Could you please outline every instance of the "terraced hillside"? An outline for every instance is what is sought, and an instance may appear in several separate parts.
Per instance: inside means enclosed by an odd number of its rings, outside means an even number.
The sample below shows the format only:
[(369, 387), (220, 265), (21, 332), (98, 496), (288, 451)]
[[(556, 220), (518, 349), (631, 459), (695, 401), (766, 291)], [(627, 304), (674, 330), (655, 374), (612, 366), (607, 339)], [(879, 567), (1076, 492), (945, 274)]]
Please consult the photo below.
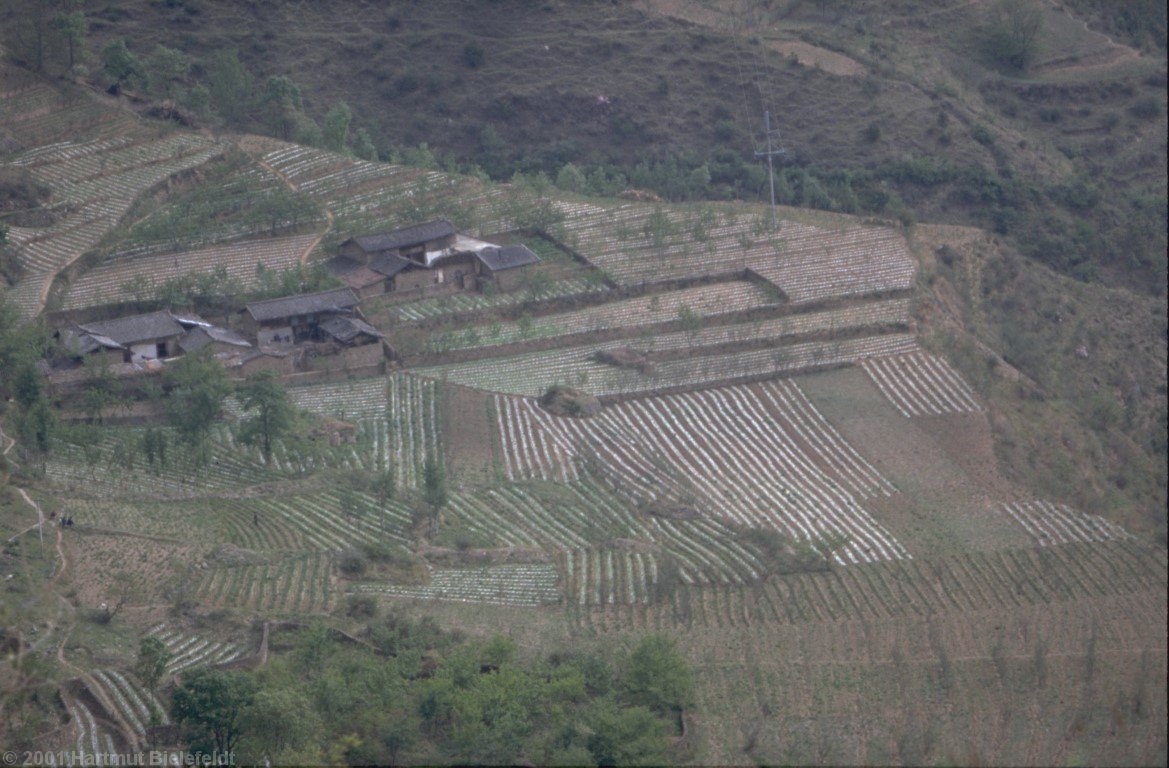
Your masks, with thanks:
[[(113, 138), (96, 122), (93, 134), (19, 151), (10, 160), (53, 191), (54, 224), (9, 231), (24, 275), (8, 295), (32, 316), (61, 271), (76, 262), (62, 306), (89, 311), (194, 270), (224, 269), (241, 291), (258, 284), (257, 262), (272, 270), (328, 255), (344, 236), (447, 216), (466, 232), (538, 241), (546, 256), (536, 285), (490, 294), (379, 297), (362, 305), (391, 340), (423, 340), (381, 375), (294, 376), (286, 393), (303, 418), (299, 433), (276, 439), (270, 458), (241, 438), (242, 406), (230, 397), (201, 454), (161, 422), (62, 432), (45, 457), (12, 459), (32, 496), (4, 495), (5, 564), (36, 557), (19, 588), (44, 590), (34, 643), (61, 690), (55, 742), (89, 755), (144, 743), (163, 724), (173, 679), (198, 669), (263, 666), (271, 624), (329, 626), (349, 643), (370, 643), (401, 614), (434, 615), (463, 631), (510, 635), (526, 652), (551, 641), (604, 652), (655, 630), (675, 637), (698, 675), (693, 706), (681, 715), (697, 762), (1060, 762), (1156, 762), (1163, 753), (1166, 549), (1096, 508), (1020, 484), (1004, 472), (994, 451), (1005, 380), (1020, 402), (1027, 383), (981, 347), (974, 366), (947, 345), (943, 288), (931, 285), (939, 246), (913, 229), (788, 209), (774, 232), (763, 209), (740, 204), (692, 205), (542, 196), (525, 187), (353, 157), (254, 136), (222, 138), (142, 127)], [(204, 242), (151, 240), (151, 225), (114, 232), (106, 259), (86, 259), (147, 191), (226, 152), (235, 159), (216, 189), (235, 190), (239, 175), (258, 174), (257, 190), (282, 188), (320, 214), (261, 237), (228, 215)], [(0, 91), (12, 132), (67, 109), (32, 85)], [(144, 636), (158, 639), (169, 652), (158, 687), (139, 678), (135, 646)], [(145, 220), (165, 221), (195, 193), (184, 187), (148, 210)], [(553, 383), (579, 390), (576, 409), (540, 401)], [(147, 430), (167, 448), (145, 451)]]

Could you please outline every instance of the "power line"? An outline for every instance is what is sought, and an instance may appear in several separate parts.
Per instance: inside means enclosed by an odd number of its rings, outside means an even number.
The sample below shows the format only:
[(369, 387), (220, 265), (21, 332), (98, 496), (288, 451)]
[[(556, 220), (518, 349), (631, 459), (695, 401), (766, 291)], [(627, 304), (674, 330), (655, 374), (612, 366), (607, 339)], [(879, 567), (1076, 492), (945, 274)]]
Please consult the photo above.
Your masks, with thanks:
[(772, 130), (770, 124), (770, 111), (765, 111), (765, 130), (767, 142), (767, 148), (766, 152), (755, 151), (755, 157), (767, 156), (770, 193), (772, 232), (778, 229), (776, 206), (773, 161), (773, 157), (782, 156), (787, 152), (781, 147), (773, 149), (773, 133), (778, 139), (778, 129)]

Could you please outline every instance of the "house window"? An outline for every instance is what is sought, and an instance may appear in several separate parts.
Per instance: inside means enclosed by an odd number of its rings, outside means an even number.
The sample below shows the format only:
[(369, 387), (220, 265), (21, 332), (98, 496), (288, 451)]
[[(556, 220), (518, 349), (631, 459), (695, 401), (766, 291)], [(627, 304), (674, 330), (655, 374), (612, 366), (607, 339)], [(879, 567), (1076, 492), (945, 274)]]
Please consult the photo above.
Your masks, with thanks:
[(167, 358), (167, 346), (165, 341), (156, 344), (156, 353), (158, 358)]

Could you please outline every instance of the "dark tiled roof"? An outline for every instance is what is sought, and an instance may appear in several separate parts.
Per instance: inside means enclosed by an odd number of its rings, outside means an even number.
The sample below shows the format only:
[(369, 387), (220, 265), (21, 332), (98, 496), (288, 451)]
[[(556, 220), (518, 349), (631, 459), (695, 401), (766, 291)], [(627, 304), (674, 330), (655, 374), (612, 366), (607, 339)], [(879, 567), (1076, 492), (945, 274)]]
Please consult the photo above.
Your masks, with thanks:
[(167, 309), (151, 313), (88, 323), (77, 326), (84, 332), (97, 336), (103, 336), (123, 345), (180, 335), (184, 332), (184, 328)]
[(349, 317), (335, 317), (320, 323), (320, 329), (337, 340), (343, 342), (349, 342), (359, 335), (364, 334), (379, 338), (384, 335), (372, 326), (357, 318)]
[(243, 337), (229, 330), (215, 326), (197, 327), (187, 332), (179, 341), (179, 347), (185, 352), (194, 352), (214, 342), (219, 342), (242, 347), (250, 347), (251, 343)]
[(499, 247), (487, 247), (477, 253), (479, 260), (487, 267), (493, 271), (499, 271), (539, 263), (540, 259), (529, 249), (522, 244)]
[(386, 277), (393, 277), (414, 263), (392, 254), (384, 254), (371, 261), (370, 268)]
[(384, 281), (387, 275), (382, 274), (367, 267), (362, 266), (357, 269), (343, 275), (339, 279), (348, 286), (356, 290)]
[(358, 305), (360, 301), (350, 288), (346, 287), (315, 293), (284, 297), (256, 302), (246, 305), (245, 310), (257, 321), (264, 321), (301, 315), (332, 311), (336, 312), (349, 310)]
[(361, 266), (361, 262), (348, 256), (338, 255), (325, 262), (325, 268), (332, 276), (340, 276), (356, 270)]
[(354, 237), (353, 241), (366, 253), (376, 253), (420, 244), (430, 241), (454, 235), (456, 230), (448, 220), (437, 220), (400, 229), (387, 233)]

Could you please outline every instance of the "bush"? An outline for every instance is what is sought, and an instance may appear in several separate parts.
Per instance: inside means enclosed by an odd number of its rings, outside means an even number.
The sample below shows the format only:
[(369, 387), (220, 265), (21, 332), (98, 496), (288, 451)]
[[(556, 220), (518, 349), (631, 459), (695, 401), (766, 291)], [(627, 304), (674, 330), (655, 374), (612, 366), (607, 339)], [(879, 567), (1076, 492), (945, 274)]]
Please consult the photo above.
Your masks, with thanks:
[(378, 604), (376, 598), (370, 595), (350, 595), (347, 601), (346, 611), (346, 615), (351, 618), (371, 618), (377, 615)]
[(368, 568), (368, 561), (363, 553), (358, 550), (353, 549), (349, 549), (342, 552), (338, 562), (338, 566), (342, 574), (349, 578), (358, 578), (364, 575)]
[(485, 62), (485, 53), (482, 47), (476, 43), (469, 43), (464, 48), (462, 53), (464, 64), (470, 68), (478, 68)]
[(978, 143), (988, 147), (994, 144), (994, 137), (991, 131), (981, 124), (976, 124), (971, 127), (970, 132), (971, 137)]
[(1138, 101), (1130, 107), (1129, 111), (1134, 116), (1143, 119), (1152, 119), (1158, 117), (1162, 112), (1162, 106), (1159, 100), (1149, 97)]
[(413, 73), (408, 72), (397, 78), (394, 84), (394, 91), (399, 96), (404, 96), (418, 90), (420, 86), (419, 78)]

